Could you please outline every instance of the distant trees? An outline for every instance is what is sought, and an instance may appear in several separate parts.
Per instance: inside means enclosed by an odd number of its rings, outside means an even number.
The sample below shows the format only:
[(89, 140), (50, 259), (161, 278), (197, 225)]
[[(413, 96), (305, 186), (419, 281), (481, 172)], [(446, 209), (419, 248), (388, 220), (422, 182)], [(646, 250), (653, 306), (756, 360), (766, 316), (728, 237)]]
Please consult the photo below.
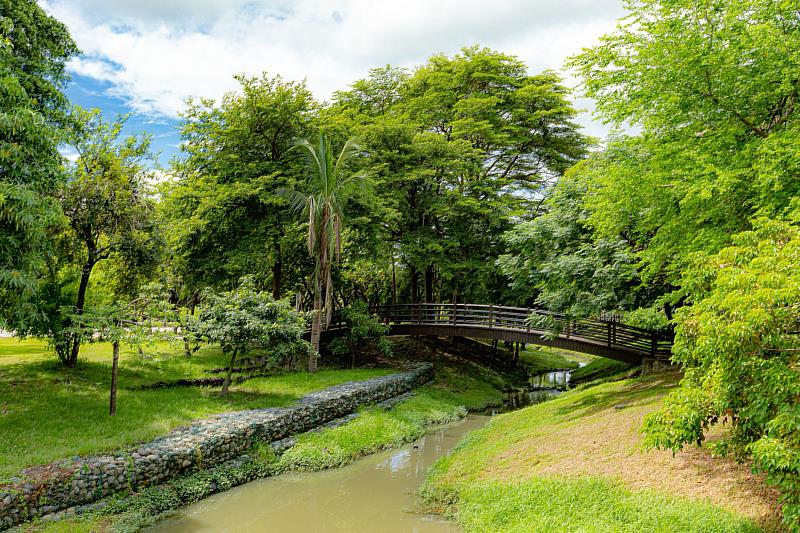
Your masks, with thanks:
[[(537, 210), (536, 195), (586, 153), (588, 141), (572, 121), (576, 114), (558, 77), (554, 73), (528, 74), (526, 66), (516, 58), (491, 50), (472, 46), (451, 57), (436, 55), (412, 73), (390, 67), (372, 70), (369, 78), (355, 82), (350, 90), (335, 94), (335, 104), (322, 115), (328, 130), (344, 130), (361, 138), (375, 170), (376, 189), (379, 193), (378, 211), (383, 222), (384, 258), (396, 257), (402, 265), (400, 292), (410, 301), (465, 298), (474, 301), (499, 300), (505, 284), (493, 262), (502, 250), (501, 234), (511, 227), (513, 219)], [(393, 267), (384, 263), (387, 273)]]

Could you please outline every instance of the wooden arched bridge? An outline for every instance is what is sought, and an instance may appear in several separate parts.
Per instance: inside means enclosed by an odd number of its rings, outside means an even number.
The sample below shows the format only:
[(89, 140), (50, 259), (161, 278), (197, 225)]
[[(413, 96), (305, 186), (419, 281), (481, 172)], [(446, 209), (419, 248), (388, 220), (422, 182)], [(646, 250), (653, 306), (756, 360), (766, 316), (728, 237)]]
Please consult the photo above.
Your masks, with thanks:
[(408, 335), (496, 339), (501, 341), (526, 343), (560, 348), (609, 358), (633, 364), (641, 364), (645, 358), (664, 359), (670, 358), (673, 338), (671, 334), (629, 326), (612, 317), (572, 320), (560, 314), (538, 309), (491, 305), (443, 303), (421, 303), (374, 306), (369, 309), (390, 326), (389, 335)]

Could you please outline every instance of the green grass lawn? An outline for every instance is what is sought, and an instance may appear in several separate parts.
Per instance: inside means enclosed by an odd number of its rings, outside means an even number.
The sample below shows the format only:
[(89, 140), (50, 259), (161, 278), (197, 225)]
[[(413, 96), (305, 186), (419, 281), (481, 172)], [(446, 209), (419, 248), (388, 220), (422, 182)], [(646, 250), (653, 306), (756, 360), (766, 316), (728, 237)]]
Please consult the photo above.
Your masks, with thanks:
[(123, 350), (120, 363), (117, 417), (109, 417), (107, 412), (110, 377), (110, 345), (91, 345), (82, 350), (82, 358), (77, 369), (66, 369), (48, 352), (46, 343), (30, 340), (0, 339), (0, 477), (8, 477), (26, 467), (50, 462), (76, 455), (90, 454), (122, 447), (155, 438), (191, 420), (226, 411), (288, 405), (304, 395), (345, 381), (365, 379), (397, 371), (390, 369), (321, 370), (315, 374), (295, 373), (253, 379), (232, 387), (228, 397), (222, 398), (216, 388), (182, 387), (147, 390), (130, 390), (135, 387), (161, 381), (208, 376), (205, 370), (223, 366), (227, 363), (218, 348), (204, 348), (189, 358), (183, 356), (179, 347), (160, 345), (146, 350), (144, 359), (132, 350)]
[(587, 362), (595, 358), (582, 354), (528, 344), (525, 350), (520, 350), (520, 362), (532, 374), (538, 374), (563, 369), (574, 369), (579, 367), (579, 363)]
[[(433, 510), (453, 513), (466, 532), (566, 531), (571, 532), (753, 532), (763, 530), (749, 518), (738, 514), (742, 502), (749, 499), (747, 488), (724, 469), (710, 468), (710, 455), (683, 464), (679, 480), (673, 472), (671, 453), (657, 452), (642, 456), (639, 429), (643, 414), (655, 408), (676, 379), (654, 380), (644, 378), (600, 385), (568, 392), (550, 401), (496, 417), (486, 426), (469, 434), (453, 453), (435, 464), (422, 491), (423, 498)], [(696, 499), (685, 498), (687, 486), (713, 486), (717, 504), (704, 500), (706, 492)], [(648, 468), (656, 484), (632, 490), (625, 480), (639, 481)], [(715, 471), (724, 473), (720, 479), (713, 478)]]
[(571, 374), (571, 381), (573, 384), (584, 383), (599, 379), (605, 378), (631, 370), (634, 366), (624, 362), (604, 358), (597, 358), (585, 366), (574, 370)]

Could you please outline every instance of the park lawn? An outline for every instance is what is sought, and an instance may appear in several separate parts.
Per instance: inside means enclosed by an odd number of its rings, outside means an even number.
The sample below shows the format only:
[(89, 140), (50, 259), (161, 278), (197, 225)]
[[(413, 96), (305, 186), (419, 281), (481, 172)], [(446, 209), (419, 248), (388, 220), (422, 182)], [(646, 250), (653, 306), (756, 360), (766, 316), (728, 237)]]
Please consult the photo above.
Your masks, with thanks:
[(540, 347), (529, 343), (524, 350), (520, 350), (520, 362), (532, 374), (539, 374), (556, 370), (571, 369), (575, 369), (579, 367), (579, 363), (587, 363), (595, 358), (592, 356), (546, 347)]
[(677, 375), (665, 374), (580, 388), (563, 394), (550, 401), (496, 417), (487, 426), (469, 434), (452, 454), (436, 463), (422, 492), (424, 500), (435, 510), (453, 513), (465, 531), (554, 531), (619, 532), (652, 531), (675, 532), (717, 532), (781, 531), (776, 494), (745, 466), (726, 459), (712, 458), (704, 448), (692, 447), (673, 457), (670, 451), (642, 451), (640, 427), (643, 416), (659, 407), (666, 392), (677, 383)]
[(2, 339), (0, 343), (0, 478), (12, 476), (24, 468), (73, 456), (112, 450), (155, 438), (195, 419), (227, 411), (289, 405), (306, 394), (346, 381), (366, 379), (397, 371), (388, 368), (344, 370), (324, 369), (313, 375), (301, 372), (253, 379), (232, 387), (228, 397), (222, 398), (216, 388), (194, 387), (174, 387), (132, 391), (132, 387), (183, 378), (209, 377), (205, 370), (222, 366), (227, 363), (218, 348), (204, 348), (189, 358), (183, 356), (179, 347), (160, 345), (145, 351), (145, 359), (132, 350), (122, 351), (120, 364), (117, 417), (107, 415), (110, 377), (110, 358), (105, 357), (104, 345), (91, 345), (82, 351), (82, 359), (75, 370), (64, 369), (48, 352), (46, 344), (38, 341)]

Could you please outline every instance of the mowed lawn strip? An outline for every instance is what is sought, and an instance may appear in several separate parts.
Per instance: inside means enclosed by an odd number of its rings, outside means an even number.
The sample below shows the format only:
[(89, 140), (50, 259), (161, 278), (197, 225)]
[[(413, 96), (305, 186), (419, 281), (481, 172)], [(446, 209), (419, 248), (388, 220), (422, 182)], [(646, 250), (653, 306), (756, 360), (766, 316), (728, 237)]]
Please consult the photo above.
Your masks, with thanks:
[(673, 458), (671, 452), (641, 451), (641, 418), (659, 406), (665, 393), (677, 382), (677, 375), (664, 375), (607, 383), (566, 393), (551, 401), (496, 417), (485, 427), (468, 435), (454, 453), (436, 463), (422, 494), (432, 507), (455, 512), (465, 531), (751, 531), (780, 531), (777, 495), (745, 466), (723, 458), (712, 458), (704, 448), (691, 448)]
[(64, 369), (47, 350), (46, 344), (39, 341), (20, 341), (3, 338), (0, 342), (0, 478), (13, 476), (25, 467), (48, 463), (76, 455), (92, 454), (124, 447), (155, 438), (199, 418), (228, 411), (289, 405), (308, 393), (347, 381), (367, 379), (396, 372), (396, 369), (384, 368), (346, 370), (324, 369), (313, 375), (301, 372), (253, 379), (233, 387), (227, 398), (220, 397), (218, 388), (194, 387), (175, 387), (147, 390), (132, 390), (132, 388), (156, 382), (210, 376), (205, 370), (224, 366), (225, 360), (218, 348), (205, 348), (189, 358), (184, 357), (178, 347), (160, 345), (145, 351), (145, 358), (131, 350), (123, 350), (120, 363), (117, 417), (108, 417), (108, 400), (110, 377), (110, 345), (89, 345), (83, 352), (84, 359), (75, 370)]

